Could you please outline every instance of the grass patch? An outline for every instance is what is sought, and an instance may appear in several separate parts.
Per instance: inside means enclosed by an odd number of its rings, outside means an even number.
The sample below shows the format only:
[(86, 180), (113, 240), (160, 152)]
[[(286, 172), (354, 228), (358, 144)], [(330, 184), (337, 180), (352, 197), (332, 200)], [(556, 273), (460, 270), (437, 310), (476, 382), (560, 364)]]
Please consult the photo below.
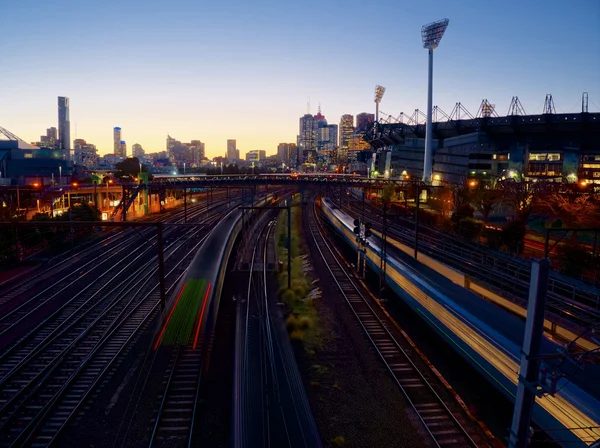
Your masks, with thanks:
[(284, 265), (278, 277), (280, 299), (290, 307), (292, 314), (286, 319), (286, 325), (291, 339), (302, 343), (308, 354), (314, 353), (315, 349), (321, 345), (321, 332), (318, 324), (319, 320), (312, 300), (306, 298), (312, 287), (310, 275), (305, 275), (304, 270), (306, 247), (302, 239), (302, 212), (297, 201), (292, 201), (291, 230), (291, 242), (290, 247), (292, 259), (291, 266), (291, 288), (288, 287), (287, 257), (288, 253), (287, 242), (287, 211), (280, 212), (276, 228), (276, 239), (278, 247), (278, 258)]

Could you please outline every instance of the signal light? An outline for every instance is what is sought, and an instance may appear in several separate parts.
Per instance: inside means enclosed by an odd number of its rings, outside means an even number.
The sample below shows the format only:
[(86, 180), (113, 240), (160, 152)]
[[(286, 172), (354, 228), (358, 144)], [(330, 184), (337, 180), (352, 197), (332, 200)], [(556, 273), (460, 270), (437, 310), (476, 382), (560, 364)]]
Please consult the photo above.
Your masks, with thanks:
[(365, 225), (365, 238), (367, 238), (371, 236), (372, 235), (372, 231), (370, 230), (372, 226), (372, 224), (368, 222)]
[(353, 223), (354, 223), (354, 226), (360, 226), (360, 220), (357, 218), (356, 218)]
[(360, 227), (357, 226), (356, 228), (355, 226), (353, 231), (357, 236), (360, 232)]

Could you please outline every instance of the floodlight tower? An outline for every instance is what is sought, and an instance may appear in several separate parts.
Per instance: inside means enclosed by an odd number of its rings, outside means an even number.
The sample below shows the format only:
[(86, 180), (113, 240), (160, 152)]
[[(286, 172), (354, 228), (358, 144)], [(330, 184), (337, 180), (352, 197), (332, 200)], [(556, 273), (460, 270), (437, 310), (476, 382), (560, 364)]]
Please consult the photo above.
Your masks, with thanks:
[(375, 129), (376, 131), (378, 126), (379, 112), (379, 104), (385, 92), (386, 88), (379, 85), (376, 85), (375, 90), (374, 97), (374, 101), (376, 105), (375, 124)]
[(433, 160), (432, 147), (432, 99), (433, 77), (433, 51), (439, 44), (449, 23), (449, 19), (444, 19), (423, 26), (421, 31), (424, 48), (428, 49), (429, 57), (428, 80), (428, 97), (427, 112), (426, 135), (424, 161), (423, 178), (424, 182), (431, 182)]

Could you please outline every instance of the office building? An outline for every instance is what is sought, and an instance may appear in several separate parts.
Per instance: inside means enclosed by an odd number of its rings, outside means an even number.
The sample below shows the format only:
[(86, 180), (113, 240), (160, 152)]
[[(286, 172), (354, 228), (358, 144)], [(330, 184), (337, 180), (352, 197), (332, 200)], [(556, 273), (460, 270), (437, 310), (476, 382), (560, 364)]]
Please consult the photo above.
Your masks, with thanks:
[(114, 127), (113, 132), (113, 141), (114, 155), (119, 157), (126, 158), (126, 153), (122, 153), (122, 148), (123, 148), (121, 144), (122, 140), (122, 131), (120, 127)]
[(318, 122), (314, 115), (306, 114), (299, 119), (299, 134), (297, 138), (297, 144), (299, 152), (299, 157), (298, 164), (303, 164), (305, 156), (309, 151), (316, 151), (318, 144)]
[(350, 142), (354, 135), (354, 119), (353, 115), (347, 114), (341, 116), (340, 122), (339, 129), (339, 142), (338, 159), (338, 163), (345, 164), (348, 159), (348, 152), (350, 148)]
[(125, 158), (127, 158), (127, 148), (126, 143), (123, 139), (120, 143), (120, 157)]
[(51, 127), (46, 130), (46, 135), (40, 136), (40, 141), (35, 144), (41, 148), (48, 149), (59, 149), (58, 134), (56, 127)]
[(228, 139), (227, 142), (227, 158), (229, 163), (236, 163), (240, 158), (239, 151), (236, 147), (236, 140), (234, 139)]
[(374, 114), (368, 113), (359, 113), (356, 118), (356, 133), (363, 133), (372, 128), (373, 128), (375, 119)]
[(75, 139), (73, 143), (74, 143), (74, 160), (75, 164), (84, 166), (90, 168), (98, 166), (99, 158), (97, 154), (97, 149), (95, 145), (88, 143), (83, 139)]
[(288, 167), (290, 166), (292, 155), (297, 156), (297, 148), (296, 144), (292, 143), (281, 143), (278, 145), (277, 154), (279, 163), (283, 163)]
[(264, 150), (252, 150), (246, 153), (246, 162), (250, 164), (254, 163), (255, 167), (256, 166), (260, 165), (266, 161), (266, 151)]
[(70, 106), (68, 97), (58, 97), (58, 133), (59, 147), (63, 152), (63, 157), (67, 160), (72, 161), (70, 132), (70, 115), (69, 108)]
[(137, 143), (132, 145), (132, 157), (135, 157), (140, 158), (140, 156), (144, 156), (145, 154), (145, 152), (143, 148), (140, 144)]

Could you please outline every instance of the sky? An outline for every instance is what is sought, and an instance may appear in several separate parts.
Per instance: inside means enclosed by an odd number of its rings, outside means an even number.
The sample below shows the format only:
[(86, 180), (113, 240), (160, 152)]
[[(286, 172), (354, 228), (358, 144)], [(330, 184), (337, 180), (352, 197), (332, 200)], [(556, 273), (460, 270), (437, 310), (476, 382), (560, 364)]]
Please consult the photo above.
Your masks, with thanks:
[(148, 152), (165, 150), (167, 134), (182, 141), (199, 139), (205, 143), (208, 158), (225, 154), (227, 139), (235, 138), (242, 157), (247, 150), (263, 149), (272, 155), (280, 142), (296, 142), (300, 116), (306, 113), (309, 98), (311, 113), (316, 114), (318, 105), (330, 123), (339, 123), (341, 115), (374, 112), (373, 91), (377, 83), (387, 88), (379, 110), (394, 116), (427, 107), (427, 51), (422, 48), (421, 25), (447, 17), (451, 22), (434, 57), (434, 103), (449, 115), (457, 101), (475, 115), (483, 98), (496, 105), (498, 114), (506, 115), (512, 96), (518, 96), (527, 113), (541, 113), (546, 93), (552, 93), (557, 112), (580, 112), (582, 92), (588, 91), (590, 111), (600, 111), (600, 0), (521, 0), (517, 1), (445, 0), (414, 1), (392, 0), (306, 0), (291, 2), (284, 0), (118, 0), (10, 0), (2, 5), (3, 22), (0, 37), (0, 125), (29, 142), (38, 141), (46, 128), (57, 125), (57, 96), (70, 97), (71, 136), (96, 144), (101, 154), (112, 153), (112, 128), (120, 125), (129, 150), (137, 142)]

